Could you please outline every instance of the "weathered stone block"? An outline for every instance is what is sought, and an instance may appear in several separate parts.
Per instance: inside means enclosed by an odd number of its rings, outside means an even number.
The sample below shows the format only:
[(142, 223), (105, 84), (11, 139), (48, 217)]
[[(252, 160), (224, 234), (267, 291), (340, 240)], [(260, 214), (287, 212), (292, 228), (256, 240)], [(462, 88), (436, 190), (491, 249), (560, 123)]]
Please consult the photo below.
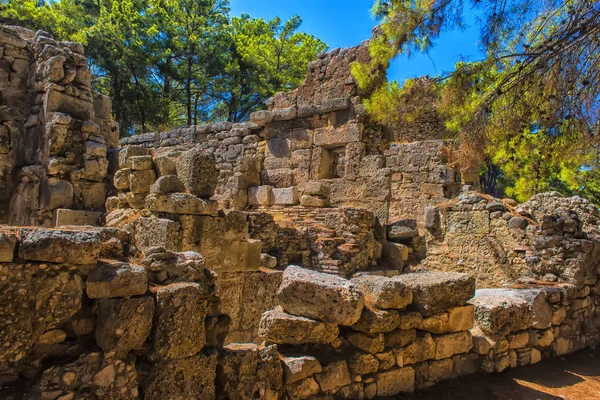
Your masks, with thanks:
[(449, 233), (487, 234), (490, 234), (490, 220), (488, 211), (452, 211), (447, 214), (446, 222), (447, 224), (447, 229)]
[(204, 152), (199, 147), (186, 152), (180, 156), (177, 162), (177, 175), (181, 181), (186, 187), (191, 194), (203, 198), (209, 198), (213, 196), (216, 188), (218, 175), (216, 167), (216, 162), (214, 156)]
[(382, 310), (374, 308), (370, 306), (365, 306), (361, 314), (360, 320), (351, 327), (354, 329), (363, 332), (370, 333), (391, 332), (399, 326), (400, 322), (400, 317), (398, 311), (394, 310)]
[(56, 112), (66, 113), (75, 118), (82, 120), (93, 120), (93, 103), (66, 94), (55, 90), (48, 90), (44, 97), (44, 110), (45, 114)]
[(433, 360), (428, 362), (428, 377), (430, 382), (437, 382), (449, 379), (453, 376), (453, 371), (454, 363), (452, 358), (448, 358), (441, 360)]
[(162, 212), (172, 214), (182, 214), (197, 215), (216, 216), (218, 212), (218, 203), (210, 200), (201, 199), (191, 194), (185, 193), (170, 193), (166, 194), (152, 193), (145, 198), (147, 208), (151, 211), (158, 212)]
[(273, 198), (273, 203), (276, 205), (294, 205), (298, 203), (298, 193), (296, 185), (288, 188), (275, 188), (272, 190)]
[(412, 290), (399, 281), (384, 277), (371, 275), (364, 275), (350, 280), (364, 295), (366, 303), (380, 309), (402, 309), (412, 303)]
[(359, 142), (361, 139), (362, 130), (363, 130), (362, 124), (358, 123), (349, 123), (337, 128), (326, 127), (315, 130), (313, 138), (315, 146), (321, 147), (322, 146), (341, 146), (353, 142)]
[(156, 173), (152, 170), (135, 170), (130, 173), (129, 178), (129, 187), (131, 191), (136, 194), (146, 193), (150, 192), (150, 188), (156, 179)]
[(303, 194), (313, 196), (327, 198), (325, 197), (329, 197), (330, 187), (328, 183), (323, 181), (310, 181), (305, 184)]
[(56, 227), (65, 226), (99, 226), (103, 216), (103, 212), (93, 211), (76, 210), (64, 209), (57, 209), (56, 212), (56, 221), (55, 223)]
[(272, 190), (272, 186), (264, 185), (266, 186), (262, 186), (252, 187), (248, 188), (248, 204), (251, 205), (269, 206), (273, 203)]
[(383, 351), (385, 346), (385, 339), (383, 333), (373, 334), (367, 334), (359, 332), (352, 332), (347, 337), (349, 342), (355, 347), (368, 353), (373, 353), (371, 354), (379, 353)]
[(176, 399), (212, 399), (216, 397), (215, 385), (217, 362), (217, 358), (216, 354), (207, 355), (199, 354), (198, 355), (182, 359), (165, 361), (155, 364), (151, 370), (144, 388), (144, 398), (150, 400), (161, 400), (169, 398)]
[(358, 352), (356, 352), (351, 354), (347, 361), (350, 372), (354, 375), (368, 375), (376, 372), (379, 368), (379, 361), (373, 354)]
[(24, 228), (19, 230), (19, 257), (25, 260), (34, 261), (41, 261), (58, 263), (85, 264), (96, 264), (101, 248), (101, 243), (100, 236), (95, 232), (72, 231), (60, 230), (34, 229)]
[(343, 360), (332, 362), (324, 366), (322, 372), (314, 376), (321, 388), (321, 391), (325, 392), (351, 384), (352, 382), (346, 361)]
[(252, 344), (231, 344), (219, 350), (219, 364), (217, 375), (218, 398), (239, 399), (251, 399), (260, 394), (260, 398), (271, 400), (277, 399), (282, 386), (283, 378), (283, 370), (276, 346), (259, 347)]
[(106, 157), (107, 155), (107, 148), (104, 144), (92, 141), (86, 141), (84, 144), (84, 150), (85, 154), (91, 157)]
[(454, 355), (468, 352), (472, 347), (472, 338), (470, 332), (466, 331), (461, 332), (452, 333), (433, 337), (435, 344), (435, 359), (439, 360), (450, 357)]
[(316, 196), (303, 195), (301, 199), (300, 203), (303, 207), (307, 207), (324, 208), (329, 206), (329, 199), (325, 198), (316, 197)]
[(319, 344), (326, 344), (330, 343), (337, 338), (339, 331), (336, 325), (288, 314), (279, 309), (266, 311), (262, 316), (259, 327), (259, 336), (271, 342), (281, 344), (290, 344), (295, 345), (312, 343)]
[(436, 354), (436, 343), (432, 337), (432, 335), (428, 333), (423, 333), (419, 332), (414, 342), (410, 343), (407, 347), (404, 348), (403, 355), (403, 365), (415, 364), (427, 360), (434, 359)]
[(159, 178), (150, 188), (150, 193), (181, 193), (186, 191), (185, 187), (176, 175), (164, 175)]
[(206, 343), (205, 324), (205, 319), (207, 312), (206, 292), (201, 285), (194, 283), (176, 283), (170, 285), (153, 289), (156, 297), (156, 307), (152, 337), (155, 354), (161, 359), (178, 359), (193, 356), (200, 352)]
[(449, 319), (448, 320), (448, 327), (450, 332), (457, 332), (471, 329), (473, 326), (475, 318), (475, 310), (474, 305), (470, 304), (462, 307), (455, 307), (448, 310)]
[(261, 173), (261, 183), (264, 185), (271, 186), (275, 188), (286, 188), (290, 187), (294, 185), (294, 176), (291, 169), (287, 168), (283, 168), (279, 169), (275, 169), (263, 170)]
[(410, 367), (405, 367), (403, 368), (395, 369), (380, 373), (376, 375), (377, 389), (377, 397), (384, 397), (395, 396), (401, 393), (410, 393), (414, 391), (415, 385), (415, 370)]
[(150, 334), (154, 312), (154, 300), (150, 297), (139, 297), (141, 298), (123, 299), (102, 299), (98, 301), (96, 307), (98, 316), (95, 335), (97, 344), (106, 352), (115, 351), (117, 357), (125, 357), (130, 350), (141, 349)]
[(151, 170), (153, 166), (152, 157), (153, 156), (147, 155), (143, 155), (141, 156), (134, 156), (130, 157), (129, 161), (131, 165), (131, 169), (135, 171), (147, 170)]
[(295, 357), (282, 357), (283, 370), (286, 384), (290, 384), (304, 379), (322, 371), (321, 363), (316, 358), (309, 356), (299, 356)]
[(392, 241), (399, 240), (409, 240), (416, 236), (419, 236), (417, 221), (413, 219), (408, 219), (399, 221), (387, 226), (387, 235), (388, 239)]
[(131, 172), (131, 169), (127, 168), (124, 168), (117, 171), (114, 176), (113, 181), (114, 186), (119, 190), (129, 190), (129, 184)]
[(385, 333), (385, 347), (392, 348), (398, 348), (403, 347), (414, 341), (416, 338), (416, 329), (411, 329), (405, 330), (399, 329), (391, 332)]
[(102, 264), (93, 269), (88, 276), (86, 284), (86, 292), (88, 297), (93, 299), (121, 297), (128, 297), (145, 294), (148, 288), (146, 271), (144, 267), (132, 265), (116, 263), (114, 264)]
[(475, 297), (470, 301), (475, 307), (475, 314), (476, 324), (484, 333), (491, 334), (507, 334), (515, 331), (524, 330), (530, 327), (532, 322), (533, 316), (529, 308), (526, 300), (514, 296), (514, 291), (501, 289), (481, 289), (476, 292)]
[(406, 285), (413, 290), (413, 305), (425, 316), (432, 315), (443, 312), (452, 307), (463, 306), (475, 294), (475, 279), (465, 274), (457, 273), (435, 272), (429, 272), (425, 273), (415, 273), (402, 275), (392, 278), (398, 280)]
[(74, 189), (72, 183), (66, 180), (59, 180), (54, 178), (44, 179), (41, 189), (41, 204), (45, 209), (52, 210), (59, 208), (68, 208), (72, 207), (73, 203)]
[(137, 233), (137, 244), (141, 251), (153, 247), (161, 247), (171, 251), (179, 251), (179, 231), (180, 225), (179, 223), (168, 219), (152, 218), (140, 218), (140, 224)]
[(0, 262), (12, 262), (14, 257), (14, 252), (16, 245), (17, 241), (16, 234), (9, 232), (0, 232)]
[(278, 298), (284, 310), (292, 314), (320, 320), (326, 322), (350, 326), (359, 320), (364, 304), (364, 297), (351, 282), (342, 278), (301, 268), (296, 266), (290, 266), (284, 271), (283, 280), (278, 292)]

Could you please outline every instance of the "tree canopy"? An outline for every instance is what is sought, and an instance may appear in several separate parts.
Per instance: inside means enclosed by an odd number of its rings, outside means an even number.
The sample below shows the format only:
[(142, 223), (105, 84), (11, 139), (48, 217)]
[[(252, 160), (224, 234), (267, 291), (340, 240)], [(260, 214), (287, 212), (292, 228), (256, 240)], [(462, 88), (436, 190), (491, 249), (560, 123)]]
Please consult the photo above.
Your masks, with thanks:
[(436, 84), (428, 88), (427, 96), (434, 94), (436, 110), (445, 121), (450, 137), (456, 138), (459, 148), (454, 154), (454, 162), (461, 168), (481, 167), (483, 188), (494, 195), (504, 193), (519, 200), (525, 200), (539, 191), (557, 190), (566, 194), (582, 194), (598, 203), (600, 199), (599, 187), (600, 136), (600, 3), (593, 0), (470, 0), (377, 0), (372, 11), (381, 22), (370, 43), (371, 63), (353, 65), (353, 72), (362, 89), (374, 89), (374, 93), (366, 102), (367, 109), (377, 122), (393, 124), (405, 97), (414, 91), (414, 80), (401, 84), (393, 82), (374, 88), (380, 65), (387, 68), (394, 57), (418, 51), (427, 51), (446, 30), (465, 27), (464, 17), (467, 10), (479, 16), (481, 24), (480, 43), (486, 58), (473, 62), (460, 62), (447, 76), (437, 77)]
[(57, 39), (77, 41), (86, 45), (86, 52), (93, 74), (93, 88), (112, 97), (114, 117), (120, 124), (123, 135), (154, 130), (161, 130), (208, 121), (227, 121), (238, 122), (248, 119), (251, 112), (263, 107), (264, 101), (279, 91), (292, 89), (304, 80), (308, 63), (328, 48), (320, 39), (299, 31), (302, 21), (297, 15), (284, 22), (278, 18), (268, 21), (244, 15), (230, 18), (228, 0), (69, 0), (48, 1), (28, 0), (0, 1), (0, 16), (4, 22), (17, 23), (35, 29), (43, 29), (53, 34)]

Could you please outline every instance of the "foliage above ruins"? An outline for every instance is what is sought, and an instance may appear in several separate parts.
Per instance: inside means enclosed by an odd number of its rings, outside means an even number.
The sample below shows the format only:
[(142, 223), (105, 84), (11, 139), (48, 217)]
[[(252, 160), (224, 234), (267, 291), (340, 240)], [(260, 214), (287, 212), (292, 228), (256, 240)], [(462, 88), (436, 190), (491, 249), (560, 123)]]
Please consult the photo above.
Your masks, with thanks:
[(203, 122), (228, 120), (234, 122), (246, 120), (251, 112), (263, 106), (265, 100), (279, 91), (289, 90), (301, 83), (304, 78), (308, 63), (328, 47), (320, 40), (299, 31), (302, 21), (297, 15), (284, 22), (278, 18), (268, 21), (247, 16), (230, 17), (228, 0), (127, 0), (119, 1), (63, 0), (57, 1), (9, 0), (0, 4), (0, 14), (4, 22), (11, 22), (50, 32), (58, 39), (84, 43), (94, 76), (93, 88), (112, 97), (114, 113), (124, 135), (152, 130), (161, 130)]
[(498, 194), (498, 185), (503, 187), (506, 194), (523, 201), (540, 191), (558, 190), (564, 193), (579, 193), (598, 202), (598, 171), (600, 156), (599, 137), (600, 61), (600, 4), (591, 0), (531, 1), (516, 0), (506, 1), (490, 0), (465, 2), (457, 0), (377, 0), (372, 12), (381, 22), (370, 44), (371, 64), (354, 64), (353, 72), (361, 88), (375, 92), (366, 102), (367, 109), (376, 121), (386, 124), (393, 124), (404, 115), (412, 116), (404, 108), (407, 98), (414, 97), (415, 87), (423, 87), (411, 79), (402, 85), (394, 82), (373, 88), (379, 66), (388, 67), (391, 60), (400, 54), (408, 55), (416, 51), (427, 51), (444, 31), (465, 26), (464, 17), (468, 6), (472, 6), (483, 22), (479, 42), (486, 57), (478, 62), (459, 63), (448, 76), (437, 78), (437, 84), (428, 84), (424, 96), (445, 120), (447, 129), (461, 143), (453, 159), (463, 168), (482, 166), (487, 191)]

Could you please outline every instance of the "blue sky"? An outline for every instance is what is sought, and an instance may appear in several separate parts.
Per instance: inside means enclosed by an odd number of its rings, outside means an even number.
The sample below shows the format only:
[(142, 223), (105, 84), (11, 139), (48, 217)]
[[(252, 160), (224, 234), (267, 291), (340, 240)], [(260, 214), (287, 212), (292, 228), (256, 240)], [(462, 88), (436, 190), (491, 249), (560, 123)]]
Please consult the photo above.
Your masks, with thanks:
[[(303, 20), (302, 31), (315, 35), (327, 43), (330, 48), (354, 46), (367, 39), (371, 36), (371, 31), (376, 22), (371, 16), (369, 11), (373, 1), (369, 0), (230, 0), (231, 14), (237, 16), (243, 13), (247, 13), (254, 17), (260, 17), (270, 19), (276, 16), (286, 19), (299, 13)], [(432, 50), (428, 54), (415, 54), (409, 59), (402, 57), (395, 61), (388, 72), (388, 78), (402, 81), (408, 77), (421, 76), (427, 74), (432, 76), (442, 74), (453, 69), (454, 64), (462, 58), (469, 60), (480, 58), (477, 45), (478, 27), (473, 18), (469, 16), (471, 27), (463, 31), (455, 31), (445, 32)]]

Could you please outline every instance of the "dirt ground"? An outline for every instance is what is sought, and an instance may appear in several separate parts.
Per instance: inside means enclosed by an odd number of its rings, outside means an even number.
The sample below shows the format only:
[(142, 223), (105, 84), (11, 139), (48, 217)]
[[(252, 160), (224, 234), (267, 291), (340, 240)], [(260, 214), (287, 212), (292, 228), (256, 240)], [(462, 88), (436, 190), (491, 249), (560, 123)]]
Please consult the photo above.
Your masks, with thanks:
[(403, 400), (440, 400), (444, 399), (463, 400), (555, 400), (563, 399), (572, 400), (600, 400), (600, 347), (551, 360), (544, 360), (538, 364), (509, 370), (501, 374), (467, 376), (460, 379), (443, 383), (422, 392), (400, 397)]

